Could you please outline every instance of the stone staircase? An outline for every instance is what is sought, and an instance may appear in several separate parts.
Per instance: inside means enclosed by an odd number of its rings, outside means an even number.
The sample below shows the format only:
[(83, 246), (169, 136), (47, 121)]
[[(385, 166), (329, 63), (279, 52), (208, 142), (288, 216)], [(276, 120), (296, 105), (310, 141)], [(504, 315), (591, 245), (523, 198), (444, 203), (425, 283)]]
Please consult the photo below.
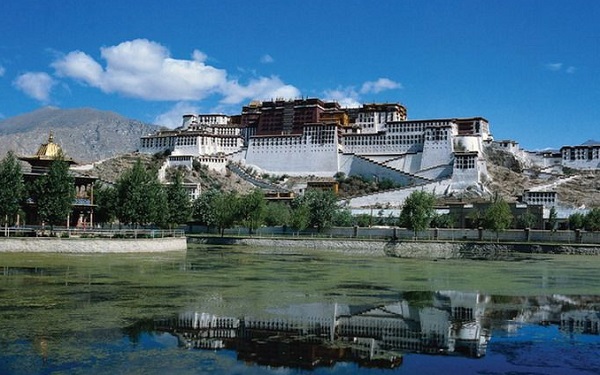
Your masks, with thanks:
[(238, 176), (247, 182), (259, 188), (264, 191), (273, 192), (286, 193), (290, 191), (277, 185), (271, 183), (262, 179), (256, 178), (250, 175), (236, 164), (230, 163), (226, 166), (230, 171)]

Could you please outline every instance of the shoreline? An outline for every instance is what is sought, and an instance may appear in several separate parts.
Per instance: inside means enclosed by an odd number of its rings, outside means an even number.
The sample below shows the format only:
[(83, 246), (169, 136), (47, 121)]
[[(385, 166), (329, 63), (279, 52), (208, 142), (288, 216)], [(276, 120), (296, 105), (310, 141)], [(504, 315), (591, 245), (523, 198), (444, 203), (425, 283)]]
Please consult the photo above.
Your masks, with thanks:
[(332, 239), (272, 238), (192, 236), (188, 236), (187, 240), (189, 244), (230, 245), (262, 248), (257, 252), (277, 254), (289, 254), (291, 249), (298, 251), (321, 251), (351, 255), (385, 256), (405, 258), (446, 259), (507, 259), (528, 254), (557, 254), (580, 255), (600, 255), (600, 245), (571, 244), (567, 245), (557, 244), (521, 243), (467, 242), (433, 241), (409, 241)]

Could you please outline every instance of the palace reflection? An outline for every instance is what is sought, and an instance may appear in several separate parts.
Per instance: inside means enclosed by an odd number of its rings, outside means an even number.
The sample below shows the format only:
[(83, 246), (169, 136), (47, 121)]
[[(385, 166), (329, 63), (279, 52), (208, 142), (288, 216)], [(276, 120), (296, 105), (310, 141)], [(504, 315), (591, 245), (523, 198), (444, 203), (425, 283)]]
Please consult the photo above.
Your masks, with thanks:
[(450, 291), (404, 293), (405, 298), (390, 303), (374, 306), (360, 306), (318, 303), (292, 306), (286, 309), (270, 310), (266, 318), (247, 316), (242, 318), (218, 316), (209, 313), (193, 312), (182, 313), (175, 318), (155, 321), (155, 330), (176, 335), (180, 347), (212, 350), (223, 349), (235, 350), (239, 360), (263, 365), (299, 368), (313, 368), (333, 365), (338, 362), (355, 362), (364, 367), (393, 368), (401, 365), (405, 353), (464, 356), (477, 359), (485, 356), (492, 330), (515, 332), (523, 325), (557, 325), (561, 333), (599, 335), (600, 319), (597, 297), (576, 296), (507, 297)]
[(231, 349), (237, 351), (238, 359), (263, 365), (309, 368), (332, 365), (337, 362), (352, 361), (362, 366), (392, 368), (401, 364), (403, 353), (412, 352), (446, 355), (459, 355), (478, 358), (485, 354), (490, 335), (489, 325), (483, 317), (490, 297), (479, 294), (442, 291), (417, 293), (411, 300), (404, 299), (388, 304), (376, 306), (354, 306), (338, 304), (313, 304), (294, 306), (290, 309), (273, 311), (268, 318), (245, 317), (241, 318), (215, 316), (207, 313), (189, 312), (181, 314), (175, 319), (157, 321), (157, 330), (177, 335), (180, 346), (202, 349)]

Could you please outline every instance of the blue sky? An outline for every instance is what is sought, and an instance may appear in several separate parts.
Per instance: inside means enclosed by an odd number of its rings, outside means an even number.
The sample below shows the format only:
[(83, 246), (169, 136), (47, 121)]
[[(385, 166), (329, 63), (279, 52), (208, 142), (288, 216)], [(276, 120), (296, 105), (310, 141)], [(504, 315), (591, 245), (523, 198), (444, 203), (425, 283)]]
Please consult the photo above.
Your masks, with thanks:
[(495, 139), (514, 139), (527, 149), (557, 148), (600, 138), (600, 0), (483, 0), (475, 1), (427, 0), (233, 1), (157, 1), (5, 0), (0, 3), (0, 120), (50, 105), (62, 108), (90, 107), (113, 111), (134, 119), (171, 126), (179, 125), (182, 114), (213, 112), (234, 114), (253, 99), (312, 97), (337, 100), (346, 107), (368, 102), (398, 102), (407, 106), (409, 119), (445, 118), (481, 116), (488, 119)]

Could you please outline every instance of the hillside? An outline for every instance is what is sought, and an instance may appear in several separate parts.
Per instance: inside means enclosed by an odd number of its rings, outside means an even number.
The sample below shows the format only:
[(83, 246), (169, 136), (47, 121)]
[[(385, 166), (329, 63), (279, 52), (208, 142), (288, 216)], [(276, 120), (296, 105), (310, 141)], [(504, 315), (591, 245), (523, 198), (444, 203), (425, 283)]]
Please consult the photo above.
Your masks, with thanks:
[(46, 107), (32, 112), (0, 121), (0, 157), (4, 156), (8, 150), (12, 150), (19, 155), (29, 155), (35, 153), (41, 144), (47, 142), (49, 133), (53, 132), (55, 142), (59, 144), (67, 155), (74, 158), (76, 162), (82, 163), (94, 161), (137, 150), (140, 136), (157, 131), (158, 127), (135, 120), (128, 119), (115, 113), (87, 108), (75, 109), (60, 109), (52, 107)]
[[(94, 163), (79, 172), (99, 177), (103, 181), (111, 183), (117, 181), (122, 172), (132, 167), (138, 159), (149, 169), (158, 170), (163, 163), (164, 159), (161, 155), (152, 155), (136, 153), (128, 153)], [(246, 182), (235, 174), (227, 173), (224, 175), (206, 168), (199, 168), (196, 170), (188, 170), (183, 167), (181, 170), (184, 174), (184, 182), (189, 183), (199, 183), (203, 192), (212, 189), (228, 191), (236, 191), (242, 193), (252, 190), (254, 186)], [(175, 170), (167, 170), (167, 176), (172, 174)]]
[(524, 190), (537, 188), (557, 191), (559, 201), (564, 205), (574, 207), (600, 207), (600, 171), (588, 171), (564, 170), (560, 173), (544, 173), (538, 169), (525, 167), (524, 163), (505, 151), (494, 148), (486, 148), (487, 168), (492, 180), (486, 183), (486, 187), (493, 193), (497, 193), (508, 201), (515, 201), (517, 196), (523, 194)]

